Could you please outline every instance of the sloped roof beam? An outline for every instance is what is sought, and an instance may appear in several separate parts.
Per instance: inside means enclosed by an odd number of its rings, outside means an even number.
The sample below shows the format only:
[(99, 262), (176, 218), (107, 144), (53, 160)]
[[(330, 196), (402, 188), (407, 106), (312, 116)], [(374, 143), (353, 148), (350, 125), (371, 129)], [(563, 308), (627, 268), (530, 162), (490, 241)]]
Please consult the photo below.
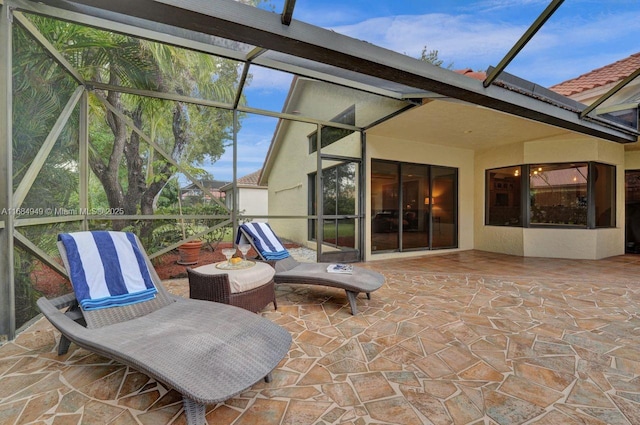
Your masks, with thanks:
[(299, 21), (293, 20), (290, 26), (282, 26), (279, 15), (230, 0), (104, 0), (39, 0), (40, 3), (51, 4), (63, 8), (82, 9), (85, 14), (130, 22), (132, 17), (143, 19), (138, 25), (153, 22), (250, 44), (383, 79), (419, 89), (430, 91), (478, 105), (611, 141), (625, 143), (637, 141), (637, 136), (631, 132), (604, 127), (601, 123), (581, 120), (577, 114), (524, 95), (494, 85), (484, 88), (482, 82), (386, 49)]
[(491, 84), (533, 37), (565, 0), (553, 0), (548, 6), (527, 30), (500, 62), (491, 72), (486, 78), (483, 83), (484, 88), (490, 86)]
[(291, 25), (293, 13), (295, 6), (296, 0), (285, 0), (285, 2), (281, 16), (281, 23), (287, 26)]

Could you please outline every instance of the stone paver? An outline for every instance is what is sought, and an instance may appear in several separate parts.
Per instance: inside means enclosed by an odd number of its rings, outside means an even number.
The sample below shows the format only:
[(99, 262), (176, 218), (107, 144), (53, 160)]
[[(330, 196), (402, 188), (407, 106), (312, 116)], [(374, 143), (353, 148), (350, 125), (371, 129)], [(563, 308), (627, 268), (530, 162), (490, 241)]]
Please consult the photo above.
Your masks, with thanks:
[[(640, 256), (628, 255), (597, 261), (560, 260), (517, 257), (473, 251), (400, 260), (373, 262), (362, 265), (383, 272), (388, 282), (369, 299), (358, 297), (359, 316), (351, 316), (343, 291), (316, 286), (286, 285), (277, 287), (279, 311), (267, 308), (260, 314), (289, 330), (294, 340), (289, 354), (274, 372), (272, 383), (261, 382), (232, 399), (206, 410), (209, 424), (509, 424), (640, 424)], [(59, 334), (42, 318), (12, 341), (0, 347), (0, 424), (36, 423), (40, 424), (181, 425), (185, 423), (180, 395), (140, 373), (72, 345), (69, 354), (59, 357), (55, 354)], [(164, 282), (171, 292), (184, 296), (189, 292), (184, 279)]]

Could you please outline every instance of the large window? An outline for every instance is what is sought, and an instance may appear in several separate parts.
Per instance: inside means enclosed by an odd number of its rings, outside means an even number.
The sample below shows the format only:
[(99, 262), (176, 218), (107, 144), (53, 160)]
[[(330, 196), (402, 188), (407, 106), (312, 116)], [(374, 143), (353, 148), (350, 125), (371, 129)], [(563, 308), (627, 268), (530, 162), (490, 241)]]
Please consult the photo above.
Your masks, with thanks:
[[(492, 225), (533, 227), (538, 226), (573, 227), (582, 228), (615, 227), (615, 176), (616, 170), (614, 166), (592, 162), (545, 164), (532, 164), (488, 170), (486, 174), (486, 225)], [(523, 174), (529, 178), (522, 178)]]
[(457, 247), (457, 169), (453, 168), (421, 164), (404, 163), (382, 160), (372, 160), (371, 168), (371, 216), (372, 252), (419, 250)]
[(572, 226), (587, 227), (587, 185), (588, 163), (576, 163), (574, 164), (536, 164), (530, 166), (529, 175), (530, 209), (530, 224), (538, 224)]

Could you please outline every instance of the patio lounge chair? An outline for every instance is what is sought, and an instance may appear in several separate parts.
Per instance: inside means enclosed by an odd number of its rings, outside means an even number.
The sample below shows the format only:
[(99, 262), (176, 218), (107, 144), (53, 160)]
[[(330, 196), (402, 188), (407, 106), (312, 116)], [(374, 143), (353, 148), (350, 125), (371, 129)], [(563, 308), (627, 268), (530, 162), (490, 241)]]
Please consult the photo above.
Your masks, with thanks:
[(356, 296), (362, 292), (366, 293), (368, 299), (372, 299), (370, 293), (381, 287), (385, 281), (384, 276), (379, 273), (359, 267), (353, 267), (352, 273), (331, 273), (327, 272), (328, 263), (305, 263), (299, 262), (292, 258), (268, 224), (264, 223), (252, 222), (240, 226), (236, 242), (241, 243), (247, 242), (252, 245), (262, 260), (270, 262), (276, 270), (274, 278), (275, 283), (304, 284), (320, 285), (344, 289), (346, 293), (353, 316), (357, 314)]
[[(69, 347), (70, 341), (86, 349), (129, 366), (151, 377), (182, 394), (187, 423), (191, 425), (205, 425), (205, 406), (218, 403), (237, 395), (262, 379), (270, 380), (270, 373), (290, 349), (291, 336), (285, 329), (249, 311), (232, 306), (205, 301), (173, 297), (165, 290), (136, 236), (120, 232), (81, 232), (59, 236), (59, 248), (74, 288), (74, 293), (51, 300), (40, 298), (37, 303), (45, 317), (62, 333), (58, 354), (64, 354)], [(123, 283), (117, 296), (100, 294), (95, 282), (105, 278)], [(102, 243), (112, 238), (117, 256), (103, 255)], [(90, 255), (97, 246), (99, 257), (95, 262)], [(141, 283), (146, 289), (136, 292), (130, 289)], [(90, 300), (84, 299), (87, 286), (93, 293)], [(114, 282), (107, 282), (108, 291), (116, 292)], [(59, 309), (70, 307), (65, 314)], [(96, 239), (95, 246), (91, 246), (91, 239)], [(71, 245), (78, 241), (77, 250)]]

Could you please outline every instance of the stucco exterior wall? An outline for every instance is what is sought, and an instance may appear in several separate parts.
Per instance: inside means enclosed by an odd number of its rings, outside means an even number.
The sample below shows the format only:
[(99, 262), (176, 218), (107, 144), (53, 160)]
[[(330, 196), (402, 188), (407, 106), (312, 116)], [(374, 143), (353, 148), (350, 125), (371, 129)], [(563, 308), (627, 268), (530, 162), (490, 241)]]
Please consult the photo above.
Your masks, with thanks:
[[(268, 215), (268, 192), (267, 188), (258, 188), (240, 187), (238, 190), (239, 193), (238, 198), (239, 203), (238, 207), (243, 215)], [(265, 222), (269, 221), (265, 218), (263, 219), (253, 219), (254, 221)]]
[(625, 170), (640, 170), (640, 150), (631, 150), (625, 152)]
[[(308, 188), (307, 175), (311, 168), (312, 162), (308, 151), (307, 136), (314, 131), (316, 127), (309, 124), (297, 122), (287, 122), (281, 144), (270, 174), (268, 184), (268, 208), (270, 216), (306, 216), (308, 212)], [(301, 243), (307, 240), (306, 230), (308, 225), (306, 219), (270, 219), (269, 223), (279, 237)]]
[[(533, 141), (478, 153), (476, 157), (475, 186), (476, 194), (475, 245), (476, 249), (519, 255), (540, 257), (565, 258), (599, 259), (624, 253), (624, 179), (625, 157), (623, 145), (570, 134), (545, 140)], [(484, 198), (485, 194), (485, 173), (487, 169), (524, 164), (596, 161), (616, 166), (616, 229), (576, 229), (504, 228), (500, 226), (485, 226)]]
[[(473, 213), (474, 209), (474, 177), (473, 173), (474, 155), (473, 150), (448, 147), (446, 148), (440, 145), (429, 144), (426, 139), (430, 136), (425, 135), (425, 142), (414, 142), (369, 134), (367, 138), (367, 145), (366, 158), (367, 166), (366, 181), (371, 182), (371, 159), (384, 159), (396, 161), (453, 167), (458, 169), (458, 226), (459, 250), (466, 250), (473, 249), (474, 233)], [(421, 256), (446, 252), (442, 250), (405, 252), (401, 253), (387, 253), (371, 254), (371, 220), (370, 213), (368, 213), (365, 222), (365, 260), (372, 260), (404, 257)], [(369, 183), (364, 197), (366, 204), (365, 211), (371, 211), (371, 189)]]

